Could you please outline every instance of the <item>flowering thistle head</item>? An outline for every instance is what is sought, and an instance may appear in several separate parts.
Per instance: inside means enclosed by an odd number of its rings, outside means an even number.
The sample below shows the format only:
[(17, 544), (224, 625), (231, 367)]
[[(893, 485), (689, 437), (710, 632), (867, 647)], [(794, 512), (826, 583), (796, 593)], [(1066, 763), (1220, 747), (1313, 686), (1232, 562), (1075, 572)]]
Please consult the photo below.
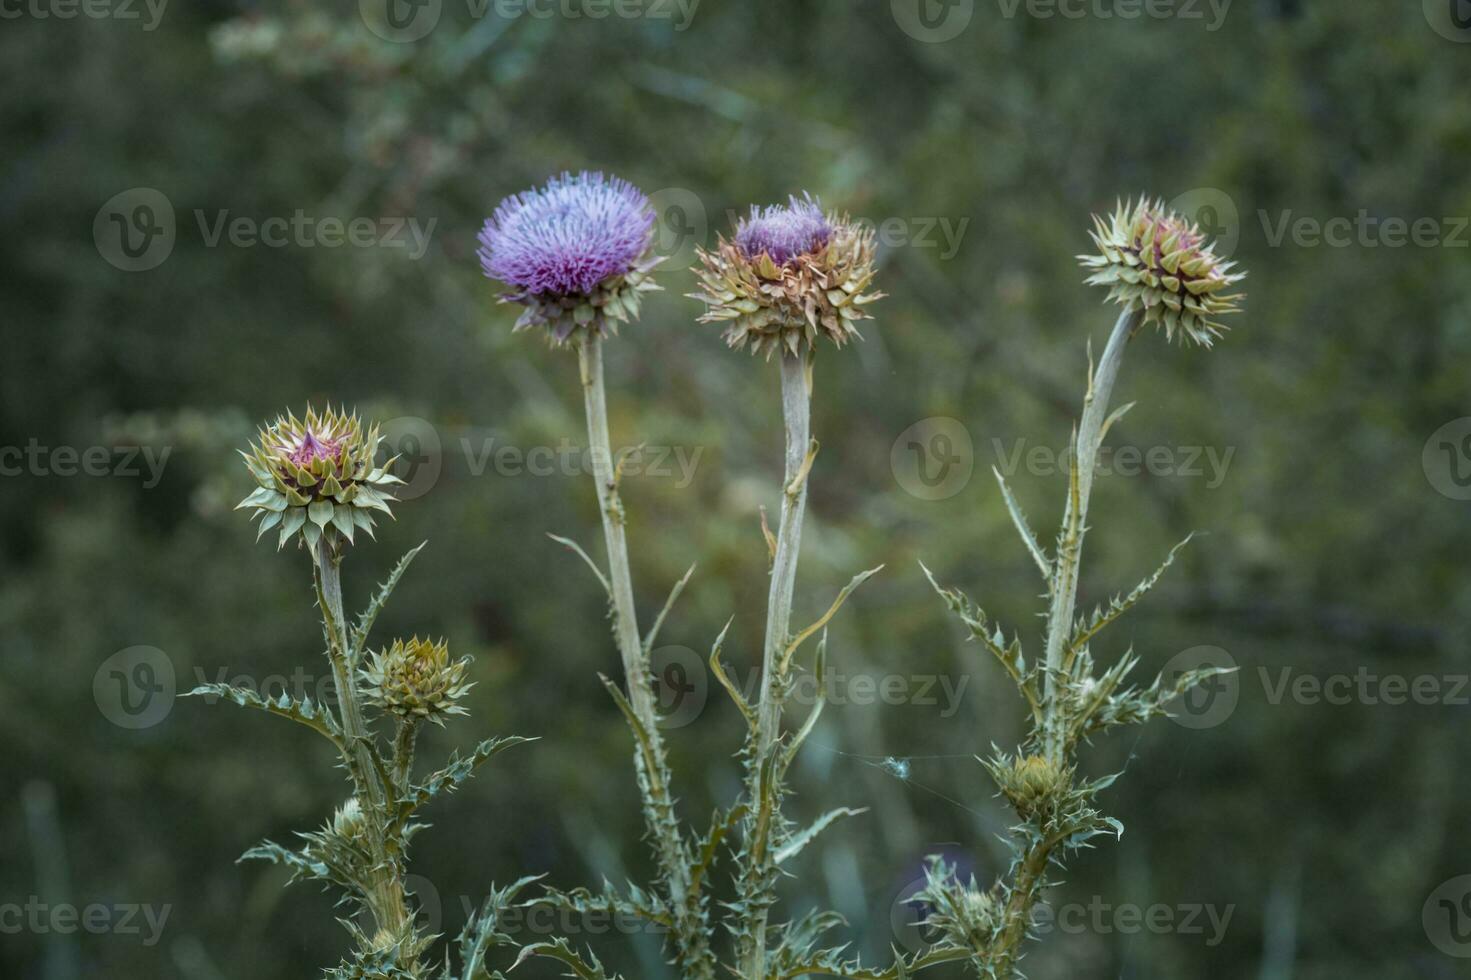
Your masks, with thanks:
[(369, 663), (361, 670), (366, 695), (370, 702), (396, 715), (404, 721), (428, 720), (442, 726), (446, 716), (468, 714), (458, 702), (474, 684), (464, 682), (470, 661), (468, 657), (455, 661), (450, 660), (446, 642), (436, 643), (415, 637), (407, 641), (395, 640), (388, 649), (371, 654)]
[(280, 527), (278, 549), (299, 533), (314, 556), (323, 539), (336, 550), (344, 540), (351, 543), (358, 528), (373, 534), (372, 509), (391, 515), (388, 503), (394, 499), (388, 487), (403, 482), (386, 470), (393, 460), (376, 467), (374, 460), (381, 437), (376, 426), (366, 431), (357, 416), (329, 409), (321, 414), (309, 407), (303, 420), (289, 413), (261, 430), (251, 452), (241, 454), (258, 487), (235, 508), (254, 508), (253, 516), (261, 518), (258, 538), (270, 529)]
[(1095, 270), (1086, 283), (1110, 286), (1109, 298), (1123, 306), (1144, 311), (1144, 321), (1162, 324), (1170, 340), (1177, 333), (1207, 348), (1226, 328), (1214, 318), (1238, 311), (1242, 294), (1224, 294), (1246, 275), (1232, 272), (1234, 263), (1219, 259), (1199, 227), (1166, 208), (1162, 201), (1151, 202), (1142, 196), (1137, 204), (1121, 203), (1107, 223), (1095, 216), (1095, 229), (1090, 234), (1101, 255), (1078, 256), (1083, 266)]
[(874, 276), (874, 234), (838, 214), (824, 214), (815, 198), (791, 196), (787, 206), (753, 207), (749, 216), (738, 223), (732, 240), (721, 237), (714, 252), (698, 249), (701, 266), (696, 270), (702, 292), (692, 296), (708, 305), (700, 321), (725, 323), (724, 338), (732, 348), (750, 345), (754, 354), (784, 350), (793, 355), (815, 348), (819, 336), (825, 335), (839, 347), (859, 334), (855, 322), (869, 317), (863, 308), (884, 294), (866, 291)]
[(502, 202), (480, 231), (478, 255), (485, 275), (513, 287), (500, 301), (521, 304), (526, 308), (514, 326), (517, 331), (544, 324), (555, 344), (566, 343), (579, 329), (616, 334), (616, 324), (638, 317), (642, 292), (658, 289), (649, 273), (662, 259), (652, 253), (655, 216), (647, 197), (629, 182), (597, 173), (554, 176), (545, 187), (510, 196)]

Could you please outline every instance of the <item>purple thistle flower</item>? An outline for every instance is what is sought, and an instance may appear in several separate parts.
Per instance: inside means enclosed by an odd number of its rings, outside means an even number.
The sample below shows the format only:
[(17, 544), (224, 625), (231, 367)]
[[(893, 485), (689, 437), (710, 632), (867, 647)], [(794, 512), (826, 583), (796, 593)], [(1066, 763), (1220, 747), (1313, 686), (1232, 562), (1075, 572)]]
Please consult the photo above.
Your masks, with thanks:
[(753, 205), (750, 216), (739, 223), (735, 235), (735, 242), (748, 259), (755, 259), (765, 252), (777, 266), (784, 266), (797, 256), (818, 252), (828, 241), (834, 229), (811, 194), (804, 194), (803, 198), (790, 197), (788, 206), (771, 206), (763, 209)]
[(655, 218), (646, 196), (629, 182), (598, 173), (565, 174), (551, 179), (545, 187), (506, 197), (479, 233), (479, 256), (485, 275), (511, 285), (530, 295), (590, 295), (609, 278), (625, 275), (635, 269), (649, 245)]

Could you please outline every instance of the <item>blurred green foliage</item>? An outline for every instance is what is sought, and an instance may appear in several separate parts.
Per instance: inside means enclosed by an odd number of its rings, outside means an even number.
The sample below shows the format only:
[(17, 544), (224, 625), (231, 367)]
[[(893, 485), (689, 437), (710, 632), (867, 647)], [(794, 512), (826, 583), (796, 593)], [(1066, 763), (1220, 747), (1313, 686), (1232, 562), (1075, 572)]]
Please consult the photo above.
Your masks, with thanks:
[[(1219, 189), (1237, 210), (1235, 256), (1249, 272), (1247, 311), (1213, 352), (1136, 342), (1118, 396), (1140, 403), (1110, 437), (1115, 446), (1209, 448), (1230, 461), (1222, 480), (1173, 471), (1100, 479), (1081, 592), (1087, 607), (1136, 582), (1189, 530), (1202, 531), (1156, 594), (1113, 633), (1155, 671), (1187, 647), (1224, 647), (1241, 667), (1239, 705), (1223, 725), (1192, 731), (1164, 722), (1096, 746), (1092, 773), (1129, 769), (1105, 799), (1128, 833), (1073, 864), (1055, 904), (1233, 909), (1224, 933), (1092, 927), (1052, 929), (1025, 963), (1032, 977), (1255, 977), (1272, 980), (1465, 976), (1428, 935), (1421, 907), (1441, 882), (1471, 871), (1465, 842), (1467, 710), (1461, 705), (1330, 704), (1274, 695), (1282, 676), (1467, 674), (1466, 504), (1435, 491), (1421, 462), (1427, 439), (1468, 409), (1471, 303), (1465, 232), (1438, 247), (1309, 246), (1274, 234), (1283, 218), (1434, 218), (1447, 236), (1471, 213), (1471, 49), (1433, 31), (1419, 3), (1235, 0), (1218, 31), (1194, 20), (1040, 17), (983, 1), (958, 37), (936, 44), (907, 35), (889, 2), (702, 2), (683, 31), (669, 18), (483, 17), (453, 2), (423, 40), (390, 44), (367, 30), (354, 5), (216, 2), (168, 6), (152, 31), (143, 19), (19, 15), (0, 26), (5, 69), (0, 447), (169, 447), (162, 480), (24, 471), (0, 479), (0, 783), (0, 902), (172, 906), (161, 936), (25, 930), (0, 934), (5, 976), (211, 979), (313, 976), (346, 946), (326, 897), (234, 857), (256, 841), (318, 826), (345, 793), (326, 750), (290, 724), (189, 700), (140, 731), (117, 727), (98, 708), (93, 678), (111, 654), (139, 644), (164, 650), (182, 689), (204, 679), (323, 671), (305, 556), (273, 552), (230, 507), (250, 483), (236, 456), (257, 421), (312, 400), (427, 421), (443, 446), (439, 480), (345, 565), (349, 605), (358, 605), (407, 547), (430, 541), (380, 623), (378, 637), (429, 631), (476, 658), (471, 717), (428, 739), (431, 753), (493, 734), (537, 735), (434, 810), (413, 859), (451, 934), (494, 882), (545, 871), (560, 886), (647, 876), (627, 733), (595, 674), (617, 669), (598, 584), (544, 533), (570, 534), (601, 555), (591, 485), (580, 473), (535, 476), (477, 463), (485, 447), (582, 445), (575, 359), (517, 335), (476, 265), (474, 235), (498, 199), (562, 169), (609, 169), (677, 204), (706, 243), (742, 208), (802, 190), (901, 232), (882, 253), (884, 300), (861, 346), (818, 358), (814, 430), (819, 440), (797, 617), (814, 617), (857, 569), (887, 563), (834, 623), (829, 660), (840, 673), (965, 682), (958, 704), (843, 704), (825, 717), (796, 779), (793, 816), (868, 805), (799, 859), (782, 914), (821, 904), (845, 912), (864, 955), (884, 957), (927, 852), (993, 877), (1006, 816), (974, 755), (1023, 733), (1010, 683), (957, 630), (915, 564), (966, 590), (1036, 649), (1037, 582), (987, 470), (1023, 445), (1062, 450), (1081, 398), (1088, 338), (1099, 344), (1113, 316), (1080, 282), (1088, 216), (1125, 195)], [(625, 485), (644, 615), (692, 561), (700, 568), (661, 640), (702, 652), (733, 613), (726, 659), (743, 673), (758, 663), (766, 578), (758, 509), (778, 499), (780, 427), (775, 366), (725, 351), (677, 266), (608, 355), (614, 441), (699, 452), (692, 481), (649, 474)], [(402, 248), (208, 244), (220, 210), (230, 218), (406, 216), (434, 229), (422, 258)], [(736, 794), (739, 718), (716, 691), (705, 710), (668, 735), (686, 817), (697, 826)], [(129, 274), (106, 260), (90, 231), (106, 201), (138, 186), (159, 190), (175, 210), (175, 246), (158, 268)], [(975, 472), (956, 496), (930, 501), (905, 491), (890, 449), (912, 423), (942, 415), (964, 421)], [(630, 977), (660, 977), (656, 940), (574, 932)], [(1010, 480), (1045, 540), (1059, 515), (1065, 478), (1022, 469)], [(953, 255), (938, 231), (966, 224)]]

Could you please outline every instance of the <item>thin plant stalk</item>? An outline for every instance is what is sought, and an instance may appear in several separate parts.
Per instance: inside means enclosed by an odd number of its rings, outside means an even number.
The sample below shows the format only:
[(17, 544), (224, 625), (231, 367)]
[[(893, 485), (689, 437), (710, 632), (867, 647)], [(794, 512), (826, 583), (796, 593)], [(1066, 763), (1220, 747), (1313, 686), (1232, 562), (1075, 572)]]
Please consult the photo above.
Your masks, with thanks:
[(625, 674), (630, 708), (642, 728), (648, 760), (642, 748), (635, 752), (646, 817), (674, 917), (675, 938), (685, 966), (693, 977), (713, 976), (714, 967), (702, 918), (691, 902), (691, 854), (678, 828), (652, 685), (649, 659), (641, 638), (634, 601), (623, 506), (612, 461), (600, 334), (588, 330), (578, 345), (580, 375), (583, 389), (594, 480), (609, 562), (609, 582), (615, 620), (614, 631)]
[[(781, 511), (772, 564), (763, 652), (762, 682), (756, 736), (756, 757), (752, 765), (751, 806), (756, 809), (768, 788), (758, 784), (773, 772), (767, 762), (779, 738), (783, 708), (781, 666), (791, 634), (790, 620), (807, 491), (806, 482), (810, 451), (810, 360), (784, 352), (780, 359), (783, 414), (785, 431), (785, 460)], [(770, 896), (765, 894), (751, 904), (748, 914), (746, 953), (740, 965), (740, 975), (748, 980), (760, 980), (764, 975), (765, 943)], [(750, 856), (758, 868), (770, 862), (770, 821), (753, 822), (763, 832), (760, 839), (750, 842)]]
[(1058, 675), (1066, 670), (1065, 649), (1072, 635), (1083, 540), (1087, 527), (1087, 514), (1099, 451), (1106, 428), (1109, 403), (1127, 345), (1143, 321), (1142, 311), (1127, 308), (1119, 317), (1096, 369), (1090, 365), (1090, 382), (1080, 423), (1074, 435), (1074, 456), (1075, 478), (1065, 511), (1062, 533), (1050, 587), (1051, 603), (1048, 617), (1044, 688), (1046, 695), (1046, 753), (1055, 762), (1060, 762), (1063, 750), (1063, 735), (1055, 692)]
[[(358, 769), (357, 787), (375, 812), (382, 812), (386, 804), (385, 789), (377, 776), (377, 766), (358, 698), (358, 690), (352, 674), (354, 654), (349, 643), (343, 606), (340, 573), (341, 556), (324, 542), (316, 551), (314, 575), (319, 604), (324, 618), (328, 640), (328, 652), (337, 692), (342, 730)], [(370, 841), (375, 864), (368, 898), (379, 928), (398, 933), (408, 921), (403, 886), (396, 871), (397, 861), (391, 860), (378, 821), (371, 821)]]

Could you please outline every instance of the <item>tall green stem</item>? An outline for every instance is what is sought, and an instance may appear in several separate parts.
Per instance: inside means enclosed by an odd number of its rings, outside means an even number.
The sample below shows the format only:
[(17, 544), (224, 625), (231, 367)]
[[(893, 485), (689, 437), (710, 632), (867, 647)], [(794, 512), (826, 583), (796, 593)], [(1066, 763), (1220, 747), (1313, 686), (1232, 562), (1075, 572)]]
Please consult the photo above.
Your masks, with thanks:
[(1142, 321), (1142, 311), (1127, 308), (1118, 318), (1103, 355), (1092, 375), (1074, 445), (1075, 491), (1070, 493), (1063, 524), (1063, 531), (1051, 584), (1051, 603), (1048, 617), (1045, 688), (1047, 756), (1055, 763), (1062, 763), (1065, 722), (1056, 695), (1057, 676), (1068, 667), (1067, 647), (1072, 635), (1083, 539), (1087, 529), (1086, 518), (1109, 403), (1127, 345)]
[(397, 855), (389, 855), (383, 831), (386, 791), (382, 784), (370, 736), (365, 725), (352, 673), (353, 652), (349, 644), (343, 607), (340, 574), (340, 557), (325, 539), (317, 546), (314, 573), (319, 605), (327, 628), (329, 655), (337, 691), (342, 729), (358, 769), (357, 792), (366, 795), (369, 811), (383, 818), (370, 821), (370, 841), (375, 865), (368, 898), (378, 926), (396, 934), (406, 925), (408, 918)]
[(609, 563), (609, 578), (615, 615), (614, 632), (626, 679), (629, 705), (645, 734), (648, 760), (642, 750), (635, 754), (646, 819), (673, 912), (676, 949), (689, 978), (713, 977), (715, 966), (709, 947), (702, 906), (691, 890), (691, 856), (675, 815), (664, 748), (652, 686), (649, 661), (639, 631), (632, 584), (623, 505), (620, 498), (610, 442), (600, 336), (588, 330), (579, 345), (579, 367), (584, 396), (592, 466)]
[[(751, 805), (753, 814), (760, 813), (764, 797), (775, 789), (761, 784), (766, 778), (777, 778), (768, 762), (780, 733), (785, 687), (780, 668), (791, 636), (790, 622), (806, 498), (807, 460), (811, 447), (809, 365), (803, 358), (784, 353), (780, 363), (785, 442), (785, 461), (781, 513), (772, 565), (763, 653), (762, 682), (756, 733), (756, 755), (751, 764)], [(768, 892), (746, 898), (749, 906), (739, 973), (746, 980), (763, 979), (768, 912), (774, 898)], [(747, 856), (754, 866), (745, 872), (764, 887), (773, 875), (767, 873), (772, 859), (769, 838), (773, 821), (757, 818), (748, 821), (757, 838), (747, 842)]]

